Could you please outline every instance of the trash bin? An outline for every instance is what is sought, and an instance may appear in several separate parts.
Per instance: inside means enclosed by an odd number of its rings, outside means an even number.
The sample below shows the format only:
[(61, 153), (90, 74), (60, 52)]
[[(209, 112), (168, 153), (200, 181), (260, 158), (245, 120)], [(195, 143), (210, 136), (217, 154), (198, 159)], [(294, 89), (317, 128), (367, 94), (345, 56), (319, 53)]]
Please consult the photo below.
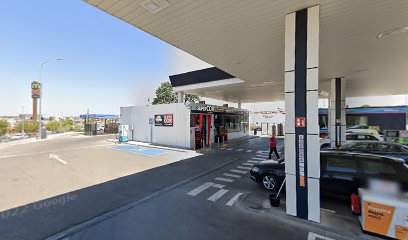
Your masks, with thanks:
[(279, 136), (283, 136), (283, 124), (281, 123), (279, 123), (277, 127), (277, 135)]
[(254, 128), (254, 135), (257, 135), (257, 128)]
[(277, 128), (275, 124), (273, 124), (272, 127), (272, 134), (275, 135), (276, 135), (277, 129)]

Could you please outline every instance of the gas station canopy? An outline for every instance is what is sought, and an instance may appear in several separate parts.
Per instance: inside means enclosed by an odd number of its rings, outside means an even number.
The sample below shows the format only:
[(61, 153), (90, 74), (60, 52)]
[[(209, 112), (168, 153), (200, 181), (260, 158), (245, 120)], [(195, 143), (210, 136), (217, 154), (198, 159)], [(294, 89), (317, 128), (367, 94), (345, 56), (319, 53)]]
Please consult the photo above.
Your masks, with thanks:
[(358, 96), (404, 94), (408, 91), (408, 13), (408, 1), (402, 0), (385, 1), (381, 0), (362, 0), (358, 1), (348, 0), (313, 0), (307, 1), (267, 0), (243, 1), (227, 0), (223, 1), (181, 0), (85, 0), (85, 1), (118, 18), (161, 39), (166, 42), (191, 54), (244, 81), (243, 83), (228, 86), (207, 88), (199, 95), (232, 102), (251, 102), (284, 100), (284, 51), (285, 15), (304, 8), (320, 4), (320, 46), (319, 91), (329, 92), (330, 78), (343, 77), (347, 79), (347, 97)]

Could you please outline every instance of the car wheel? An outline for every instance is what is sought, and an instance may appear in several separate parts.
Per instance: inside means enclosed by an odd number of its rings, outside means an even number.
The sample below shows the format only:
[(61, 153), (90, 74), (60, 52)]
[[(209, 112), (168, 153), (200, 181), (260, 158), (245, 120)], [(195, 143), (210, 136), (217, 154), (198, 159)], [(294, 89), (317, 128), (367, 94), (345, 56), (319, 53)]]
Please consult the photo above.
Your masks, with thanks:
[(278, 183), (275, 177), (271, 175), (264, 175), (262, 179), (262, 184), (265, 189), (272, 191), (274, 191), (278, 189)]

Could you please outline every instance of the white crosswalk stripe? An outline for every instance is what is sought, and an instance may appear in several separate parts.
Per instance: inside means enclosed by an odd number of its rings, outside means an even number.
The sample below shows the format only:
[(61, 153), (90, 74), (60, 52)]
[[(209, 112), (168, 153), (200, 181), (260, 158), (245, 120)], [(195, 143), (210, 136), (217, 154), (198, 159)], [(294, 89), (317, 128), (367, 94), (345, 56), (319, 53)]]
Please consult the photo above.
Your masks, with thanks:
[(268, 155), (256, 155), (256, 157), (264, 158), (268, 158), (270, 156)]
[(251, 159), (260, 160), (268, 160), (265, 158), (260, 158), (254, 157)]
[(222, 175), (230, 177), (240, 178), (241, 176), (240, 175), (236, 175), (227, 173), (223, 173)]
[(250, 170), (252, 168), (248, 167), (238, 166), (236, 167), (240, 169)]
[(228, 201), (226, 205), (228, 206), (232, 206), (238, 199), (243, 193), (239, 192), (240, 193), (237, 193), (234, 197), (229, 200), (231, 201)]
[(241, 163), (244, 165), (249, 166), (253, 166), (253, 164), (251, 163)]
[(252, 150), (248, 149), (250, 150), (246, 150), (246, 152), (249, 152), (247, 153), (254, 151)]
[(245, 149), (238, 149), (235, 151), (239, 151), (238, 152), (243, 150)]
[(229, 148), (225, 150), (231, 151), (235, 148)]
[(246, 162), (253, 163), (259, 163), (261, 161), (257, 161), (249, 160)]
[(226, 186), (225, 185), (217, 184), (209, 182), (207, 182), (203, 184), (187, 193), (187, 194), (191, 196), (195, 196), (202, 192), (210, 187), (222, 188)]
[(219, 198), (220, 198), (226, 193), (230, 190), (223, 189), (218, 190), (215, 194), (214, 194), (207, 199), (210, 201), (216, 202)]
[(244, 174), (248, 172), (246, 171), (244, 171), (235, 169), (231, 169), (230, 171), (235, 173), (239, 173)]
[(220, 149), (225, 150), (226, 148), (225, 147), (221, 147)]
[(215, 179), (216, 180), (226, 182), (232, 182), (235, 180), (231, 179), (217, 177), (213, 179)]

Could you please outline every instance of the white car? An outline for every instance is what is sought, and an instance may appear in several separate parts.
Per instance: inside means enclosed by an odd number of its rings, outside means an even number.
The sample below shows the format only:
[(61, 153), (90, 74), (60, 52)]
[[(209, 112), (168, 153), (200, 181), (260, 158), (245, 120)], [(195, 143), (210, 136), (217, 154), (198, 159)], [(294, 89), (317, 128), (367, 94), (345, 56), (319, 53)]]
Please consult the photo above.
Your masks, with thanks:
[(356, 132), (354, 133), (346, 133), (346, 142), (366, 141), (368, 140), (371, 141), (384, 141), (383, 137), (378, 134), (366, 133), (360, 132)]

